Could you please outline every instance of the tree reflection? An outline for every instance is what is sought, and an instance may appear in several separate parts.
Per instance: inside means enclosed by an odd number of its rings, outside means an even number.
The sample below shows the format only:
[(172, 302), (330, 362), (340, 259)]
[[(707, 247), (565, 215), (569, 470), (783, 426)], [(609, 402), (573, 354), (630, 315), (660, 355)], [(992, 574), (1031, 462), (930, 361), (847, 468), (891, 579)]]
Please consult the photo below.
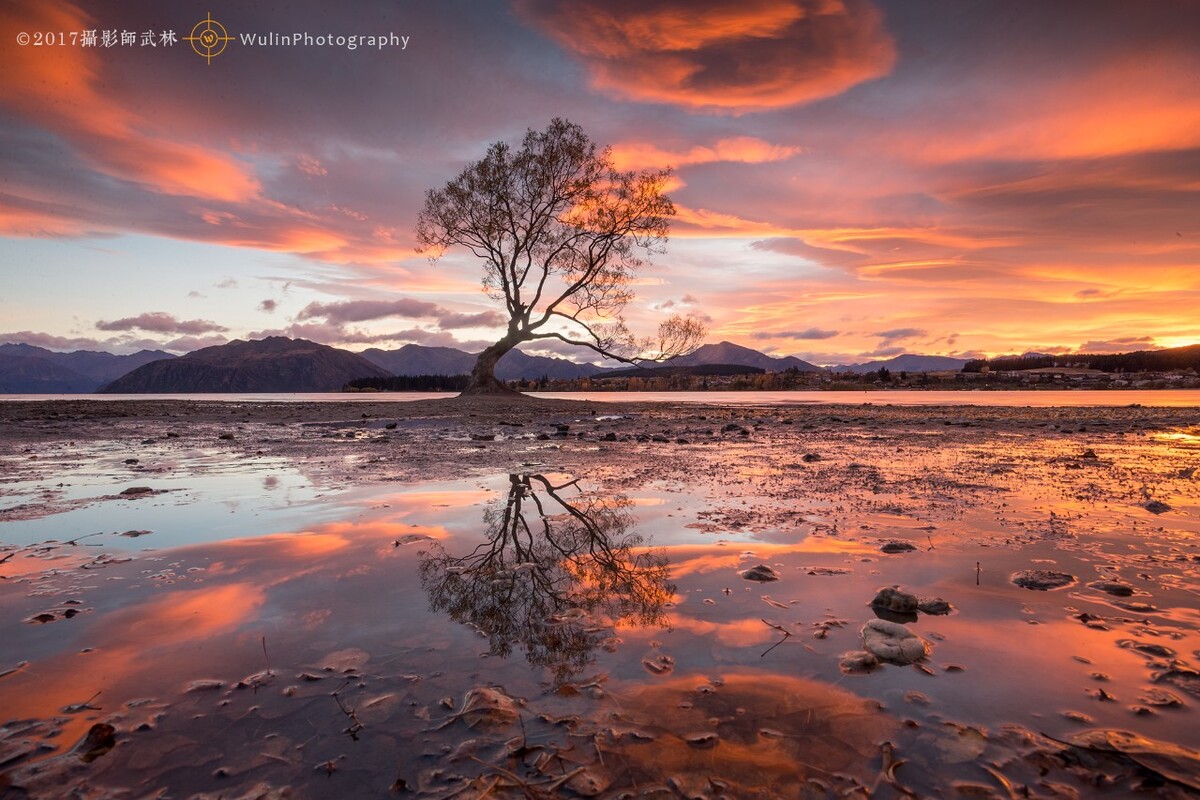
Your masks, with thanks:
[[(419, 574), (433, 610), (446, 612), (454, 621), (472, 626), (488, 637), (491, 655), (508, 656), (519, 643), (531, 664), (549, 668), (559, 683), (582, 670), (592, 659), (592, 651), (612, 636), (614, 625), (665, 626), (663, 607), (674, 592), (664, 551), (645, 549), (643, 537), (631, 531), (635, 519), (627, 510), (632, 502), (623, 495), (596, 495), (579, 491), (578, 479), (555, 485), (544, 475), (509, 475), (508, 497), (485, 510), (486, 540), (469, 553), (455, 558), (437, 543), (420, 557)], [(569, 500), (563, 493), (574, 488)]]

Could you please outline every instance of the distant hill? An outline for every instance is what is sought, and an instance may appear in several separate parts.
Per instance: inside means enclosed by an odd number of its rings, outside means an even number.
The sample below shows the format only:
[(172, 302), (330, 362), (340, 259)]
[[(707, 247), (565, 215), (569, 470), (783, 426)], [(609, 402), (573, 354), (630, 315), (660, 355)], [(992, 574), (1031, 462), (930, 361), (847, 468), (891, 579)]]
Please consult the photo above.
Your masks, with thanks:
[(761, 368), (752, 366), (728, 364), (706, 364), (695, 366), (679, 366), (675, 365), (614, 370), (605, 372), (597, 377), (604, 378), (652, 377), (687, 376), (730, 376), (756, 374), (762, 374), (766, 371)]
[(149, 363), (99, 389), (105, 393), (205, 393), (228, 392), (317, 392), (338, 391), (352, 379), (367, 377), (389, 377), (389, 372), (353, 353), (306, 340), (281, 337), (269, 337), (253, 341), (235, 340), (224, 345), (204, 348), (175, 359)]
[(1027, 354), (1021, 356), (974, 360), (967, 363), (963, 369), (968, 372), (979, 372), (985, 366), (994, 371), (1031, 369), (1051, 367), (1078, 367), (1113, 372), (1163, 371), (1193, 369), (1200, 372), (1200, 343), (1189, 346), (1115, 354), (1063, 354), (1059, 355)]
[(882, 368), (886, 368), (891, 372), (899, 372), (903, 371), (913, 373), (960, 370), (967, 364), (968, 360), (941, 356), (932, 356), (906, 354), (887, 359), (858, 364), (844, 365), (829, 368), (833, 371), (839, 372), (862, 373), (875, 372)]
[(703, 345), (691, 354), (670, 361), (670, 366), (697, 366), (709, 364), (718, 364), (748, 366), (756, 367), (766, 371), (781, 372), (793, 367), (801, 372), (821, 372), (822, 368), (792, 356), (778, 358), (769, 356), (758, 351), (725, 341), (719, 343)]
[(0, 363), (0, 393), (89, 393), (101, 386), (147, 363), (176, 358), (172, 354), (157, 350), (144, 350), (128, 355), (118, 355), (97, 351), (78, 351), (62, 353), (23, 343), (0, 344), (0, 356), (5, 357)]
[[(363, 351), (360, 355), (367, 360), (397, 376), (442, 375), (462, 375), (470, 373), (475, 363), (477, 355), (453, 348), (410, 344), (391, 351), (374, 348)], [(589, 377), (605, 370), (594, 365), (577, 363), (564, 359), (529, 355), (515, 348), (497, 362), (496, 375), (500, 380), (536, 379), (546, 376), (552, 379), (567, 379)]]
[(95, 390), (96, 383), (93, 379), (41, 358), (24, 356), (13, 356), (0, 353), (0, 393), (13, 394), (44, 394), (89, 393)]

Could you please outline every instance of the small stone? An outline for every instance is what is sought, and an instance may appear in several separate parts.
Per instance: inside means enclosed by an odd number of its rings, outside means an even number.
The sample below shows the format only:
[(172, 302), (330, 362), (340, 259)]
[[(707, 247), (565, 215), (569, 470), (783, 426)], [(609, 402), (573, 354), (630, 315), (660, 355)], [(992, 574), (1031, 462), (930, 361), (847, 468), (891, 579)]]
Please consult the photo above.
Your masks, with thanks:
[(738, 573), (743, 579), (761, 582), (769, 582), (779, 580), (780, 574), (769, 566), (761, 564)]
[(803, 455), (801, 460), (806, 463), (810, 463), (817, 462), (822, 460), (822, 456), (816, 453), (812, 453), (810, 452)]
[(1094, 450), (1089, 448), (1082, 453), (1079, 458), (1085, 460), (1095, 460), (1099, 458)]
[(893, 541), (884, 544), (879, 550), (884, 553), (892, 554), (915, 551), (917, 548), (909, 542)]
[(874, 619), (867, 622), (861, 631), (864, 649), (882, 661), (903, 665), (911, 664), (924, 658), (928, 653), (928, 644), (904, 625), (880, 619)]
[(1172, 507), (1165, 503), (1157, 500), (1153, 500), (1143, 505), (1143, 508), (1152, 513), (1157, 515), (1172, 510)]
[(879, 666), (879, 659), (872, 653), (862, 650), (850, 651), (842, 654), (839, 661), (839, 666), (842, 672), (848, 674), (863, 674), (871, 672)]
[(142, 486), (133, 486), (135, 487), (130, 487), (124, 490), (120, 493), (123, 496), (137, 496), (147, 494), (152, 494), (154, 490), (150, 487)]
[(932, 598), (921, 598), (918, 603), (918, 609), (922, 612), (931, 615), (948, 615), (953, 608), (949, 602), (941, 598), (934, 597)]
[(875, 608), (884, 609), (897, 613), (915, 613), (918, 608), (918, 600), (915, 596), (902, 591), (895, 587), (886, 587), (879, 590), (876, 596), (871, 602), (871, 606)]
[(1022, 588), (1033, 590), (1044, 591), (1062, 588), (1076, 583), (1077, 579), (1070, 574), (1046, 570), (1023, 570), (1013, 574), (1010, 579), (1012, 583)]
[(469, 438), (473, 441), (495, 441), (497, 437), (496, 438), (496, 434), (484, 434), (472, 433)]
[(235, 438), (233, 433), (224, 433), (219, 435), (219, 440), (232, 440)]

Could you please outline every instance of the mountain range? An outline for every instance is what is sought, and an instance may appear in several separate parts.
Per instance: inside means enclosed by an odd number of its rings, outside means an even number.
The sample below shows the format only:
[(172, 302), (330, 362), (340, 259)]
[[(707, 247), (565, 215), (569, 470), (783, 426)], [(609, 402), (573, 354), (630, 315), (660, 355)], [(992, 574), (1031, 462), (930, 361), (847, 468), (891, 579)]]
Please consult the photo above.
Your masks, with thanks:
[(914, 373), (944, 371), (959, 371), (966, 364), (968, 360), (941, 356), (929, 356), (905, 354), (888, 359), (856, 364), (829, 366), (830, 371), (838, 372), (861, 373), (876, 372), (884, 367), (891, 372), (899, 372), (904, 371)]
[[(373, 348), (363, 351), (360, 356), (397, 376), (434, 375), (455, 375), (470, 374), (478, 355), (449, 347), (432, 347), (410, 344), (390, 351)], [(593, 364), (573, 362), (565, 359), (529, 355), (515, 348), (500, 359), (496, 367), (496, 376), (502, 380), (535, 379), (545, 376), (554, 379), (568, 379), (589, 377), (605, 370)]]
[(88, 393), (145, 364), (160, 360), (175, 359), (175, 355), (159, 350), (144, 350), (128, 355), (117, 355), (100, 351), (78, 351), (62, 353), (23, 343), (0, 344), (0, 393)]
[(253, 341), (235, 340), (226, 344), (204, 348), (175, 359), (151, 362), (140, 367), (101, 388), (99, 392), (128, 394), (141, 393), (299, 392), (338, 392), (351, 379), (367, 377), (389, 377), (388, 372), (354, 353), (310, 341), (277, 336)]
[[(356, 353), (304, 340), (271, 337), (250, 342), (239, 340), (176, 357), (166, 352), (146, 350), (123, 356), (93, 351), (61, 353), (26, 344), (0, 344), (0, 393), (89, 393), (97, 390), (112, 393), (298, 392), (339, 391), (350, 379), (374, 377), (469, 374), (477, 355), (453, 348), (409, 344), (392, 351), (375, 348)], [(664, 365), (671, 370), (716, 367), (726, 370), (739, 366), (753, 370), (818, 372), (822, 368), (796, 357), (776, 357), (726, 341), (702, 346), (693, 353)], [(553, 357), (537, 356), (513, 349), (497, 364), (497, 376), (503, 380), (550, 378), (573, 379), (629, 371), (623, 364), (615, 369)], [(866, 373), (881, 369), (913, 372), (960, 369), (965, 362), (961, 359), (907, 354), (890, 359), (829, 368), (835, 371)]]
[(689, 355), (674, 359), (669, 363), (674, 366), (695, 366), (715, 364), (725, 364), (756, 367), (768, 371), (781, 372), (791, 368), (804, 372), (820, 372), (822, 368), (793, 356), (781, 357), (772, 357), (755, 350), (726, 341), (715, 344), (705, 344)]

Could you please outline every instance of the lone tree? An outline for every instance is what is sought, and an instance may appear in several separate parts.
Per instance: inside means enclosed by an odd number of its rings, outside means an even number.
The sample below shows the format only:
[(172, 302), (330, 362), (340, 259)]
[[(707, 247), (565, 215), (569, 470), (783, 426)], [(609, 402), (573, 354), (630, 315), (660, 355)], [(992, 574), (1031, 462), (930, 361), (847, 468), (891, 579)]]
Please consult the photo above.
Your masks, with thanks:
[(506, 335), (480, 353), (464, 394), (509, 393), (493, 373), (499, 358), (523, 341), (553, 339), (591, 349), (608, 358), (631, 364), (667, 360), (694, 351), (707, 333), (698, 319), (676, 315), (660, 324), (657, 337), (639, 339), (628, 330), (620, 312), (633, 297), (632, 282), (647, 257), (664, 249), (674, 208), (664, 191), (672, 171), (620, 171), (614, 167), (609, 148), (599, 150), (579, 126), (556, 117), (544, 131), (528, 130), (518, 150), (501, 141), (491, 145), (483, 159), (470, 165), (441, 189), (429, 191), (416, 227), (421, 250), (436, 259), (451, 247), (462, 246), (483, 261), (483, 287), (491, 298), (503, 301), (509, 317)]

